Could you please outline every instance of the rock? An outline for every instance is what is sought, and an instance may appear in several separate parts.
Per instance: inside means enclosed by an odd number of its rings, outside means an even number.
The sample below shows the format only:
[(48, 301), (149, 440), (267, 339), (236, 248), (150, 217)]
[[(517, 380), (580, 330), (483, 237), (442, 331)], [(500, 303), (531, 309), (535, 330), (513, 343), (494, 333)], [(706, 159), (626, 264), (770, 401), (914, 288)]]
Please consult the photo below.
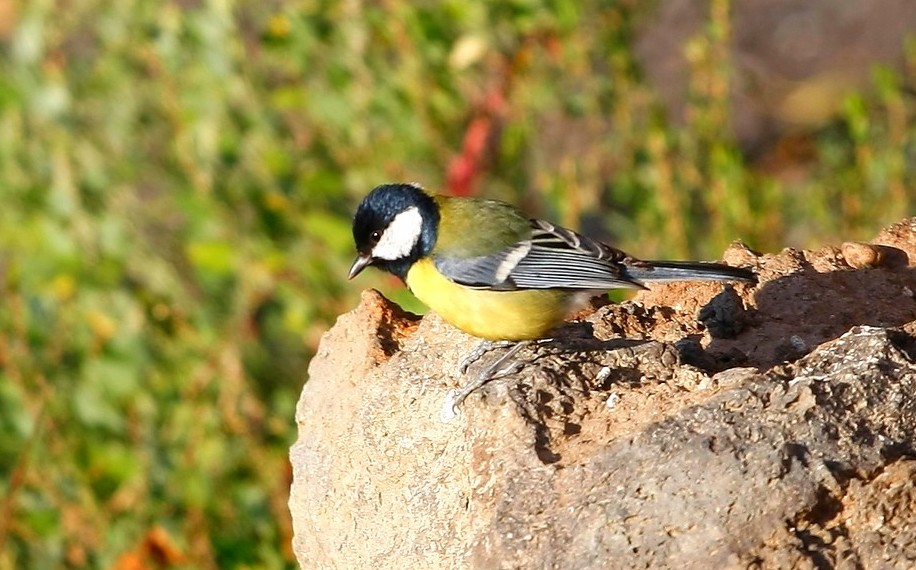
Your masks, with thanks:
[(856, 269), (877, 267), (885, 262), (885, 255), (880, 246), (858, 242), (844, 242), (841, 248), (843, 256), (849, 266)]
[(624, 303), (604, 306), (565, 329), (561, 340), (521, 351), (521, 370), (487, 384), (464, 403), (457, 418), (445, 425), (437, 419), (446, 391), (463, 383), (456, 364), (477, 343), (431, 314), (418, 322), (375, 292), (366, 292), (358, 309), (341, 317), (321, 343), (297, 409), (299, 439), (290, 451), (294, 474), (290, 503), (295, 533), (294, 549), (302, 568), (805, 568), (916, 568), (916, 324), (916, 301), (903, 291), (916, 285), (916, 240), (905, 230), (916, 222), (911, 219), (881, 232), (879, 245), (902, 262), (852, 271), (835, 248), (757, 256), (739, 245), (725, 257), (744, 256), (757, 266), (762, 282), (756, 287), (680, 282), (653, 288)]

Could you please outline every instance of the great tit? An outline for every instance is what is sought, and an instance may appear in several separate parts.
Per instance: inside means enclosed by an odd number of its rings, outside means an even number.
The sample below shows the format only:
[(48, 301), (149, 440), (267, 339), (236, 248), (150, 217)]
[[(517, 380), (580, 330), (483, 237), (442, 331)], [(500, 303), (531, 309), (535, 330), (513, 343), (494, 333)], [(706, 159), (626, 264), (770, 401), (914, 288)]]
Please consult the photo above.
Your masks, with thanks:
[[(432, 195), (418, 184), (398, 183), (378, 185), (363, 199), (354, 216), (352, 231), (358, 255), (349, 272), (350, 280), (371, 265), (400, 277), (416, 297), (454, 327), (487, 341), (528, 341), (547, 337), (582, 301), (615, 288), (645, 288), (645, 283), (661, 281), (704, 280), (757, 282), (751, 270), (713, 263), (640, 260), (605, 244), (543, 220), (531, 219), (507, 203), (486, 199)], [(462, 390), (456, 404), (486, 380)]]
[(641, 261), (619, 250), (543, 220), (530, 219), (510, 204), (493, 200), (429, 194), (418, 184), (383, 184), (373, 189), (357, 208), (353, 223), (353, 234), (358, 255), (349, 272), (350, 280), (371, 265), (400, 277), (416, 297), (453, 326), (481, 339), (517, 341), (543, 338), (562, 323), (583, 296), (594, 296), (615, 288), (645, 288), (644, 284), (655, 281), (706, 280), (756, 282), (752, 271), (720, 264), (693, 262)]

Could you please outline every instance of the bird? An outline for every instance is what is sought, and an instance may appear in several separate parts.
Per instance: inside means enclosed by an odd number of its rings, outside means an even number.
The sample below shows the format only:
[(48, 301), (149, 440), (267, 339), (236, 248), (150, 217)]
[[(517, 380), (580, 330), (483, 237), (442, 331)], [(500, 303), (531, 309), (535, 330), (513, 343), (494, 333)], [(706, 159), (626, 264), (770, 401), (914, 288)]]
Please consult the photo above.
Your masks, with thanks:
[(371, 266), (399, 277), (420, 301), (453, 326), (484, 341), (461, 366), (465, 372), (469, 362), (496, 345), (514, 347), (460, 390), (450, 392), (447, 405), (454, 412), (469, 394), (493, 377), (494, 373), (524, 346), (549, 336), (586, 300), (616, 288), (645, 289), (647, 283), (689, 280), (731, 281), (757, 283), (752, 270), (716, 263), (676, 261), (644, 261), (599, 241), (541, 219), (529, 217), (513, 205), (501, 201), (476, 197), (458, 197), (431, 193), (418, 183), (387, 183), (376, 186), (361, 200), (353, 219), (352, 230), (357, 256), (347, 275), (350, 280)]

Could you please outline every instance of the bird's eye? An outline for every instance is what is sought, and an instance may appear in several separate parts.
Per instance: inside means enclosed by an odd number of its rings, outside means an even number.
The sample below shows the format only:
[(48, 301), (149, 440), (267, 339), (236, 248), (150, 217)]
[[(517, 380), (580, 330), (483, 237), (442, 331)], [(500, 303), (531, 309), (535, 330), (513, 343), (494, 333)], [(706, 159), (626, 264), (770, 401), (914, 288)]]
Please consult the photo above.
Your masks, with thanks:
[(370, 234), (370, 239), (373, 243), (377, 243), (380, 241), (381, 237), (381, 232), (379, 231), (375, 231)]

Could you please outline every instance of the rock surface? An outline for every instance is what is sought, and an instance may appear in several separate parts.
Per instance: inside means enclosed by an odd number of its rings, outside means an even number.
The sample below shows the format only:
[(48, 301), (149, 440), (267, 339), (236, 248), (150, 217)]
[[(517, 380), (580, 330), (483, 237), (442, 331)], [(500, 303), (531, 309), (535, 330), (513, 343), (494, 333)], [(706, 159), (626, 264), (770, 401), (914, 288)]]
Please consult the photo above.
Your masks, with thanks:
[(294, 478), (290, 503), (295, 532), (294, 548), (302, 568), (861, 568), (914, 568), (916, 557), (916, 217), (886, 229), (872, 243), (759, 256), (738, 244), (724, 254), (729, 263), (756, 266), (762, 282), (755, 287), (683, 282), (657, 287), (621, 304), (600, 306), (566, 328), (558, 341), (521, 352), (521, 370), (491, 382), (468, 399), (450, 424), (438, 418), (446, 391), (464, 382), (455, 365), (477, 342), (431, 315), (420, 320), (402, 312), (374, 291), (365, 292), (359, 308), (341, 317), (321, 342), (298, 406), (299, 439), (291, 450)]

